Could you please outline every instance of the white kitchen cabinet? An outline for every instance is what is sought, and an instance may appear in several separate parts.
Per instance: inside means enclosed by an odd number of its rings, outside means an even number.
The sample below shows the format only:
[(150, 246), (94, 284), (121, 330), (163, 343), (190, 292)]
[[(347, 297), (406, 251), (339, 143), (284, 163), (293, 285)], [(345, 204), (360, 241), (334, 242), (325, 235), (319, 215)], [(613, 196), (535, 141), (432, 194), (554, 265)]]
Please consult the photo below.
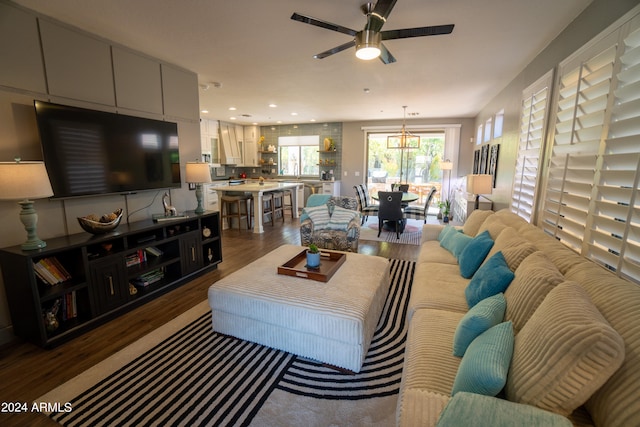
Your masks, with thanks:
[(259, 133), (259, 126), (245, 126), (243, 130), (243, 162), (244, 166), (258, 166), (258, 141), (260, 136)]
[(323, 181), (322, 184), (322, 192), (323, 194), (327, 194), (333, 196), (340, 196), (340, 181)]
[(162, 87), (160, 63), (156, 61), (122, 48), (113, 46), (112, 50), (113, 54), (113, 65), (116, 96), (118, 107), (139, 111), (161, 114), (163, 113)]
[(0, 2), (0, 15), (3, 19), (0, 28), (0, 56), (4, 65), (0, 69), (0, 85), (41, 93), (46, 93), (45, 78), (36, 17), (24, 11)]
[(191, 120), (199, 120), (199, 104), (198, 83), (196, 74), (165, 64), (161, 64), (162, 78), (162, 85), (164, 101), (164, 115)]
[[(105, 42), (46, 20), (41, 18), (40, 27), (43, 53), (46, 69), (49, 93), (54, 96), (91, 102), (104, 105), (115, 106), (111, 52), (111, 46)], [(197, 88), (197, 82), (193, 85)]]
[(220, 163), (219, 131), (218, 126), (218, 121), (207, 119), (201, 119), (200, 123), (201, 133), (201, 150), (202, 154), (209, 155), (211, 165), (219, 165)]

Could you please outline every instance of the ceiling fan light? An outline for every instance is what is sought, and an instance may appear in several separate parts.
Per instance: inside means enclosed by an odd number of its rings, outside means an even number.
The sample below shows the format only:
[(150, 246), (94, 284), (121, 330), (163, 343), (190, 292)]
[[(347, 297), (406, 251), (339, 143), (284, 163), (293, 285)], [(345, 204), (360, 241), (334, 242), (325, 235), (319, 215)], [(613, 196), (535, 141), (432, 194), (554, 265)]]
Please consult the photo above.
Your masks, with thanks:
[(380, 47), (381, 39), (381, 35), (379, 32), (369, 31), (361, 31), (356, 34), (356, 57), (363, 60), (370, 60), (379, 57), (381, 52)]

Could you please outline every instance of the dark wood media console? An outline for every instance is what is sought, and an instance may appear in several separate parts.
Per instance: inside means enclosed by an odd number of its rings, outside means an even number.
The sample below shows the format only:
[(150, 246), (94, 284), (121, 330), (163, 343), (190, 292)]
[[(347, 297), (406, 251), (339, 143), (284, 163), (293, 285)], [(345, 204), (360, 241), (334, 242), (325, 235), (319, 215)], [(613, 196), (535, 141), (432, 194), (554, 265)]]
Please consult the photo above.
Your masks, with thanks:
[(101, 235), (82, 233), (47, 240), (47, 248), (31, 251), (22, 251), (20, 245), (0, 249), (0, 263), (15, 335), (45, 347), (53, 346), (82, 333), (162, 294), (185, 283), (195, 275), (216, 267), (222, 260), (219, 212), (209, 212), (199, 215), (187, 211), (187, 218), (156, 222), (150, 219), (121, 225), (114, 231)]

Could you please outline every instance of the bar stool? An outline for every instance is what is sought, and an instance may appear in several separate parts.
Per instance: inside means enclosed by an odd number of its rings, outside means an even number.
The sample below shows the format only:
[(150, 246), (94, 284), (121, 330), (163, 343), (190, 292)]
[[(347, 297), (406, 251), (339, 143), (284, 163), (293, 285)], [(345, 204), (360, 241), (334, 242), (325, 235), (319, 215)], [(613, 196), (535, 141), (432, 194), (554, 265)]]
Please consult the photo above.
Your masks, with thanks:
[[(243, 217), (247, 222), (247, 229), (251, 229), (251, 196), (243, 195), (223, 195), (221, 199), (222, 204), (221, 206), (222, 218), (223, 222), (226, 217), (229, 224), (229, 228), (232, 228), (232, 219), (237, 217), (238, 223), (238, 230), (240, 230), (240, 224)], [(242, 206), (244, 206), (244, 213), (242, 207)]]
[(279, 212), (282, 217), (283, 222), (285, 221), (284, 214), (284, 191), (277, 191), (272, 193), (273, 194), (272, 211), (272, 224), (274, 224), (274, 220), (278, 212)]
[[(294, 216), (293, 205), (292, 190), (288, 189), (287, 189), (282, 192), (284, 193), (283, 200), (283, 221), (284, 219), (284, 211), (286, 210), (290, 210), (291, 212), (291, 217), (293, 220)], [(288, 198), (289, 203), (285, 203), (287, 196)]]
[(263, 222), (264, 220), (264, 216), (269, 215), (271, 219), (270, 218), (271, 225), (274, 225), (274, 208), (273, 210), (274, 205), (273, 192), (268, 192), (263, 194), (262, 200), (263, 208)]

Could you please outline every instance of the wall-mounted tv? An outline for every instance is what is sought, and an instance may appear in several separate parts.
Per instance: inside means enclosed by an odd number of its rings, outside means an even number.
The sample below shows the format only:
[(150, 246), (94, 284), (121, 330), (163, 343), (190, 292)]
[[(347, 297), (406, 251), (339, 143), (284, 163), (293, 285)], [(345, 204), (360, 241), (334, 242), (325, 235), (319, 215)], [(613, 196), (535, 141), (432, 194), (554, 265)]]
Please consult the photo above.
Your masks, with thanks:
[(54, 193), (54, 198), (61, 198), (118, 193), (129, 193), (146, 190), (181, 187), (177, 124), (169, 122), (98, 111), (38, 101), (34, 101), (37, 122), (42, 145), (44, 160)]

